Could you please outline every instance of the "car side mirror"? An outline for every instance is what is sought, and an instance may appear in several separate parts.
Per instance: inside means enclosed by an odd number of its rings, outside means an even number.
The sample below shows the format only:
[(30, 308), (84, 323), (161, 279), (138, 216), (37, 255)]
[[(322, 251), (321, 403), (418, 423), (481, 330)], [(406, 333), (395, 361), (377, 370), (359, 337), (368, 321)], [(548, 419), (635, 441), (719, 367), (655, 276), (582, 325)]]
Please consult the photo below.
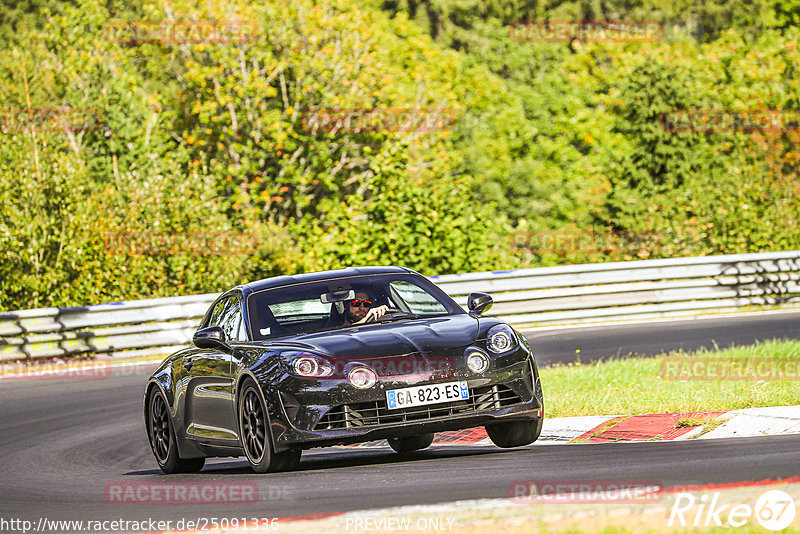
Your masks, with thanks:
[(193, 343), (197, 348), (212, 349), (218, 349), (227, 352), (232, 352), (232, 348), (227, 344), (225, 334), (222, 328), (218, 326), (211, 326), (198, 330), (193, 337)]
[(489, 310), (493, 304), (493, 300), (491, 296), (485, 293), (475, 292), (469, 295), (467, 303), (470, 314), (479, 315)]

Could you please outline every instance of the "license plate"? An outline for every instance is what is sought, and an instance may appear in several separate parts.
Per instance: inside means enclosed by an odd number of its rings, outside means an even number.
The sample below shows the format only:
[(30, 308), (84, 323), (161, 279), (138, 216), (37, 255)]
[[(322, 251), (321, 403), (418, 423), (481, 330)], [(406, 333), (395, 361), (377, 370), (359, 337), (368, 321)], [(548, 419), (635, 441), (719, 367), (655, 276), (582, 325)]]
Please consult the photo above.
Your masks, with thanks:
[(468, 386), (466, 381), (426, 385), (386, 391), (387, 404), (389, 409), (403, 408), (424, 405), (465, 400), (469, 398), (469, 393)]

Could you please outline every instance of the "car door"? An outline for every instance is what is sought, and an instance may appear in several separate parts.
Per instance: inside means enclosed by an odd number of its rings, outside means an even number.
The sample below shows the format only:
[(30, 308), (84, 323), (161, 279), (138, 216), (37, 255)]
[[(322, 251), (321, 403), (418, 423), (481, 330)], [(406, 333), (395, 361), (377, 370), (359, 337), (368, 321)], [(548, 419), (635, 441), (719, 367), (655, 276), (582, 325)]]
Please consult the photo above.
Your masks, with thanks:
[[(234, 356), (220, 349), (202, 349), (185, 358), (183, 364), (188, 377), (187, 392), (187, 433), (199, 440), (210, 443), (223, 444), (230, 441), (238, 441), (234, 392), (234, 378), (232, 373), (234, 368)], [(239, 335), (242, 318), (240, 298), (236, 293), (219, 300), (207, 326), (220, 326), (225, 333), (227, 342), (236, 342)]]

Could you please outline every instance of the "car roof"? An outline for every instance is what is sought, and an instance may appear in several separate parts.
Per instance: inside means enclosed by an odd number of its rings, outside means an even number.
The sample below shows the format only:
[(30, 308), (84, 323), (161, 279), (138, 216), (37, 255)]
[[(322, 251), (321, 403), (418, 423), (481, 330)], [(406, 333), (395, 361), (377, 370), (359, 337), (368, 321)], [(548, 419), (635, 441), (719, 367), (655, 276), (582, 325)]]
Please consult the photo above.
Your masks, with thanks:
[(307, 273), (292, 275), (285, 275), (274, 277), (252, 282), (239, 286), (245, 293), (254, 292), (281, 287), (289, 286), (302, 283), (322, 281), (354, 276), (384, 274), (406, 274), (411, 273), (418, 274), (413, 271), (402, 267), (392, 266), (367, 266), (365, 267), (351, 267), (342, 269)]

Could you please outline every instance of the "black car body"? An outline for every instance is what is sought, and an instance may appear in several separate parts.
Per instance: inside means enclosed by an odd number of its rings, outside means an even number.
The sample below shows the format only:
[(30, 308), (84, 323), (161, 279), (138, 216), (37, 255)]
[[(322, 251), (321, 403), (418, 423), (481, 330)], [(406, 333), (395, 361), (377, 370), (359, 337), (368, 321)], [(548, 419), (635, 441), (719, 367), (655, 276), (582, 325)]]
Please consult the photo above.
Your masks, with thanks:
[[(261, 472), (291, 468), (298, 463), (302, 449), (385, 439), (400, 453), (428, 447), (435, 432), (483, 426), (498, 446), (511, 447), (534, 442), (542, 429), (543, 407), (541, 387), (533, 352), (525, 339), (500, 319), (480, 315), (493, 303), (490, 296), (480, 293), (470, 295), (468, 314), (431, 281), (415, 272), (401, 267), (367, 267), (272, 278), (236, 287), (222, 294), (208, 310), (194, 338), (194, 345), (168, 356), (148, 380), (144, 400), (145, 420), (150, 442), (159, 465), (166, 472), (199, 471), (206, 457), (246, 456), (255, 470)], [(358, 306), (358, 293), (372, 297), (359, 305), (386, 305), (389, 311), (374, 322), (344, 326), (347, 306)]]

